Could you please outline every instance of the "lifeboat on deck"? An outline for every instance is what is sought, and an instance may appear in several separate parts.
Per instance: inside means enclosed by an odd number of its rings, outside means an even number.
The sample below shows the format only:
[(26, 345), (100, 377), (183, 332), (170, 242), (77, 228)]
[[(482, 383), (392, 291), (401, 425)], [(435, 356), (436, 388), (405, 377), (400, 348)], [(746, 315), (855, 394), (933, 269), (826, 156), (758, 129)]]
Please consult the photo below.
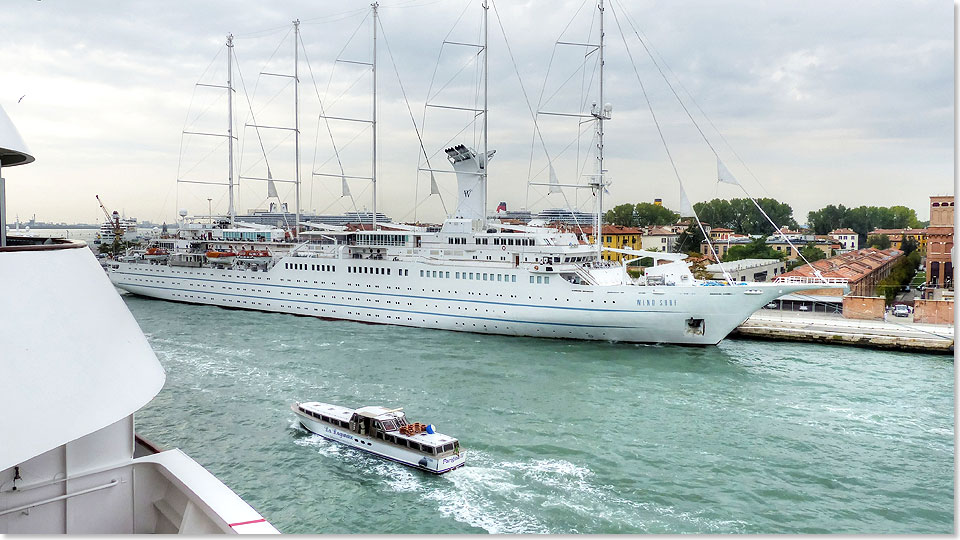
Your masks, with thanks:
[(272, 256), (268, 250), (240, 250), (236, 258), (241, 262), (257, 264), (263, 264), (272, 260)]
[(169, 251), (163, 248), (157, 247), (149, 247), (143, 255), (143, 259), (152, 261), (156, 261), (165, 260), (169, 258)]
[(237, 253), (230, 251), (207, 251), (205, 255), (208, 263), (220, 265), (232, 265), (235, 261), (237, 257)]

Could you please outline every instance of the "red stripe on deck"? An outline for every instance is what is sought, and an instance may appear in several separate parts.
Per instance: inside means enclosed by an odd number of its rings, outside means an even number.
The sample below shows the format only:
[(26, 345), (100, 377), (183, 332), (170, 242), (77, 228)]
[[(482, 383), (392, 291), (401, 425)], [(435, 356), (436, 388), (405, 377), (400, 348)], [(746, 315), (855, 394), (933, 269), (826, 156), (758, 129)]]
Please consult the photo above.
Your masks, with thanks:
[(230, 524), (228, 525), (231, 527), (256, 523), (264, 522), (267, 521), (263, 518), (260, 519), (249, 521)]

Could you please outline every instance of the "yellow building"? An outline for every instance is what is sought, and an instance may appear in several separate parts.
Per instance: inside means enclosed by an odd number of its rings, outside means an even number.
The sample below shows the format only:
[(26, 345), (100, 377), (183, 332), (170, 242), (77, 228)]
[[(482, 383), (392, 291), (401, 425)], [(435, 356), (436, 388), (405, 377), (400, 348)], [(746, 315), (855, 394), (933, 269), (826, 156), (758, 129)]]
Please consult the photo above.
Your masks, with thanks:
[[(641, 249), (641, 243), (642, 229), (615, 225), (604, 225), (602, 228), (602, 242), (604, 246), (617, 249), (633, 249), (637, 250)], [(619, 261), (636, 257), (613, 252), (603, 251), (603, 259), (611, 261)], [(592, 227), (584, 226), (583, 231), (586, 235), (591, 243), (595, 242)]]
[(908, 228), (904, 229), (875, 229), (868, 234), (868, 238), (872, 236), (886, 235), (890, 239), (891, 245), (890, 247), (902, 251), (902, 242), (908, 239), (912, 240), (917, 244), (917, 249), (922, 255), (926, 255), (927, 239), (927, 229), (915, 229)]

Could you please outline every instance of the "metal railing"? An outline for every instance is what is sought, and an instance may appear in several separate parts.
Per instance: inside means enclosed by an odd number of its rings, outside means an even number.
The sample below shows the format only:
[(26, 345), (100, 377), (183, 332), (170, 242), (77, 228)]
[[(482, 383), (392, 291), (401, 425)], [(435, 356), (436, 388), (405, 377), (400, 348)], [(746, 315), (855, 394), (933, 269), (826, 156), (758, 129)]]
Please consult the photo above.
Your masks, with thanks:
[(778, 276), (772, 281), (776, 283), (799, 284), (848, 284), (849, 282), (848, 278), (828, 277), (798, 276)]

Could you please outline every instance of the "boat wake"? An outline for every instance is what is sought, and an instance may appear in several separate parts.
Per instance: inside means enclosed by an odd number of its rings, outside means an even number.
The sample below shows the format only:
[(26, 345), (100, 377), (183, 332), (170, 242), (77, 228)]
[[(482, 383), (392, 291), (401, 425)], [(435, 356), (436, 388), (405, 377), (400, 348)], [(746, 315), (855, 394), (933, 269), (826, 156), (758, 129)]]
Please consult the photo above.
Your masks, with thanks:
[(618, 494), (615, 486), (600, 484), (590, 468), (561, 459), (498, 461), (486, 453), (468, 449), (469, 459), (466, 466), (439, 477), (434, 477), (341, 445), (305, 431), (297, 422), (291, 422), (290, 428), (304, 434), (294, 440), (296, 445), (314, 449), (321, 455), (341, 462), (363, 474), (382, 479), (385, 488), (396, 493), (413, 493), (435, 505), (437, 513), (491, 534), (559, 534), (601, 532), (666, 532), (680, 530), (676, 522), (684, 522), (702, 532), (742, 532), (746, 523), (708, 519), (696, 514), (679, 512), (671, 507), (648, 502), (632, 501)]

